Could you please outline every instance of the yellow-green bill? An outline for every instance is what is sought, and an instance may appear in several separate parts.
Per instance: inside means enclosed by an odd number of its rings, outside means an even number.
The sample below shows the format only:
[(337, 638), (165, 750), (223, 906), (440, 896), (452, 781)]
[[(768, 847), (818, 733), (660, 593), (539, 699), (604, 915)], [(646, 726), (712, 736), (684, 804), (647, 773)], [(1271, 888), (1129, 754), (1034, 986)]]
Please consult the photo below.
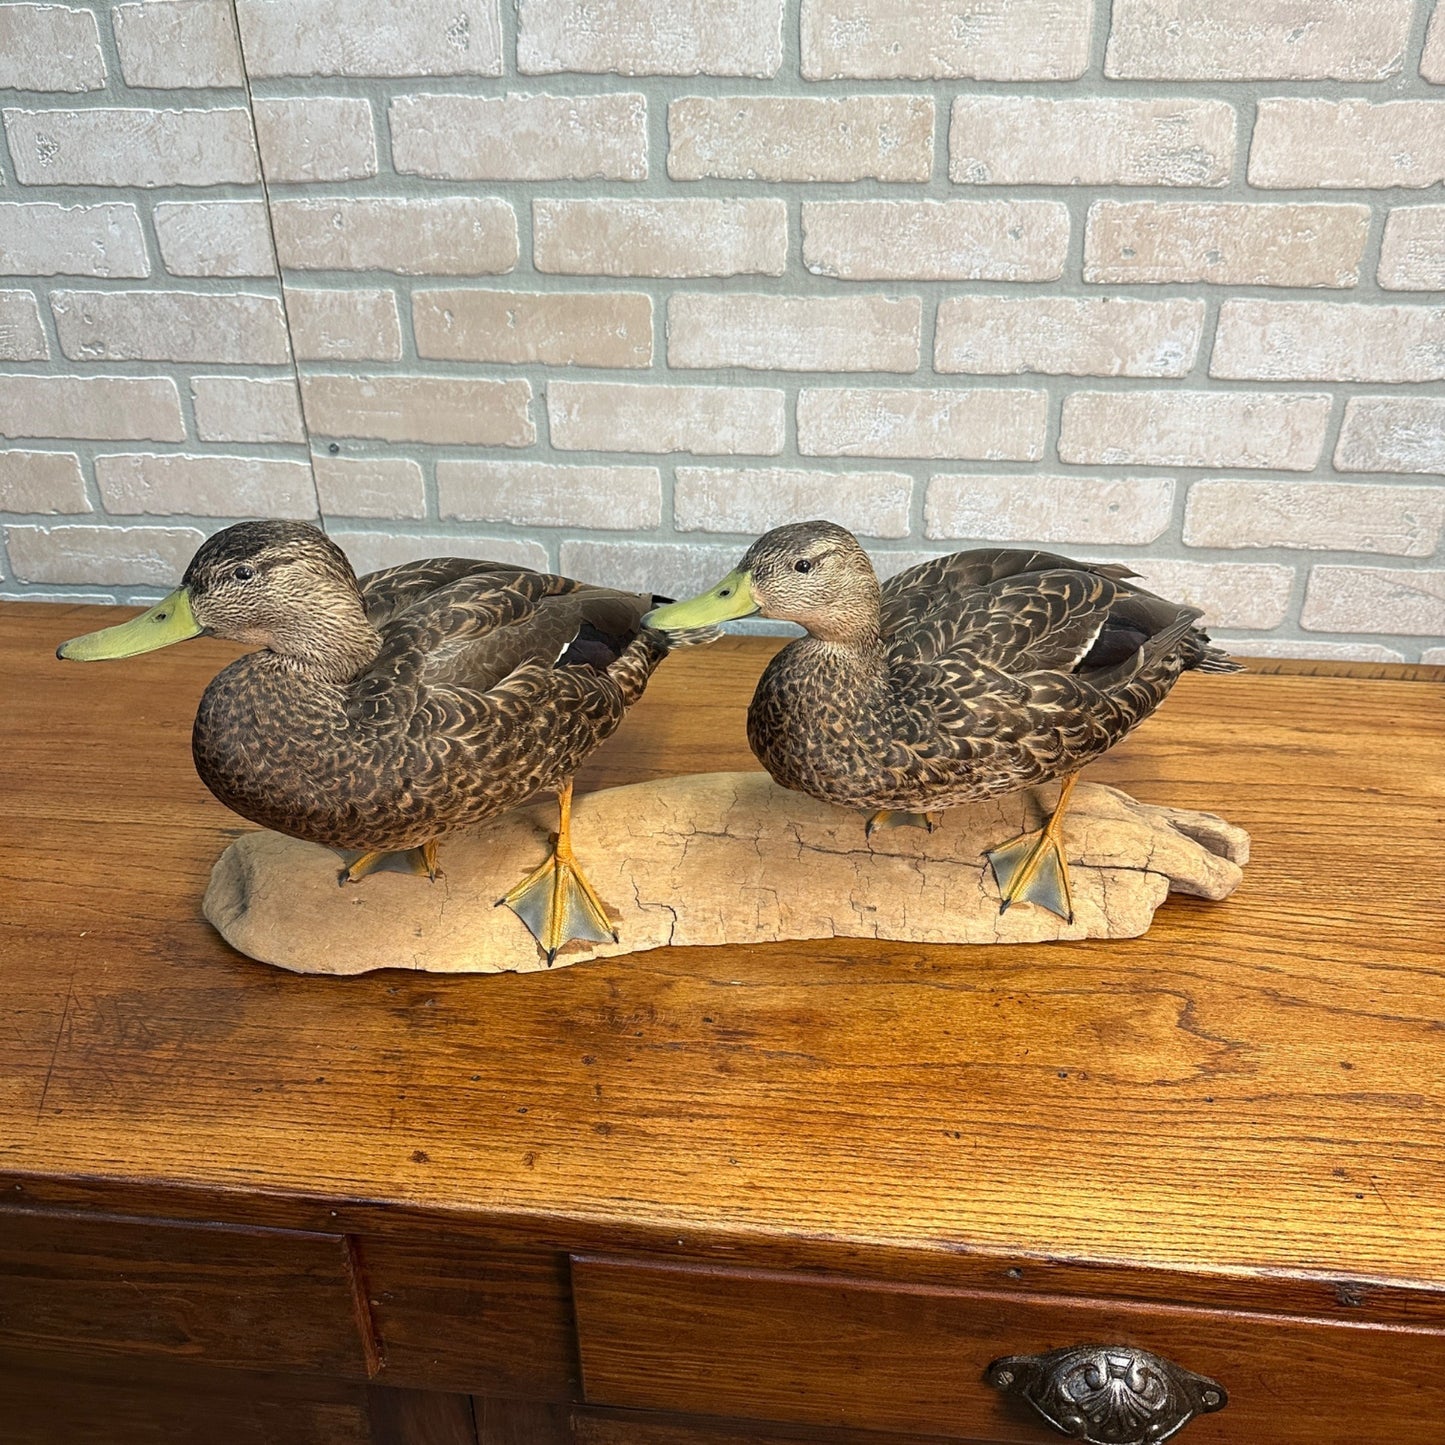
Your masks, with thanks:
[(188, 591), (183, 587), (177, 589), (146, 612), (126, 622), (69, 640), (57, 648), (57, 656), (62, 659), (85, 661), (121, 659), (149, 652), (199, 635), (203, 629), (194, 617)]
[(760, 606), (752, 591), (750, 573), (736, 568), (711, 589), (690, 599), (665, 605), (648, 613), (643, 620), (645, 625), (663, 631), (678, 631), (711, 625), (747, 616), (757, 612)]

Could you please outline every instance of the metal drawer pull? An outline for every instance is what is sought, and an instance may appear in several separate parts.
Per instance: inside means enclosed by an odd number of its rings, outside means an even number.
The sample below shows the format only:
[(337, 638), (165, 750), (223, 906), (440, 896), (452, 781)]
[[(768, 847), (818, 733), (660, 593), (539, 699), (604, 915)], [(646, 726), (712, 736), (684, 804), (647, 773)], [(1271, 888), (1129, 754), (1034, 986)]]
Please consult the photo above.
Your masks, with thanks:
[(1173, 1436), (1198, 1414), (1220, 1411), (1228, 1402), (1226, 1390), (1216, 1381), (1194, 1373), (1146, 1351), (1123, 1345), (1089, 1345), (1063, 1349), (1044, 1354), (1003, 1357), (990, 1364), (985, 1378), (997, 1389), (1026, 1400), (1047, 1423), (1066, 1435), (1093, 1445), (1159, 1445)]

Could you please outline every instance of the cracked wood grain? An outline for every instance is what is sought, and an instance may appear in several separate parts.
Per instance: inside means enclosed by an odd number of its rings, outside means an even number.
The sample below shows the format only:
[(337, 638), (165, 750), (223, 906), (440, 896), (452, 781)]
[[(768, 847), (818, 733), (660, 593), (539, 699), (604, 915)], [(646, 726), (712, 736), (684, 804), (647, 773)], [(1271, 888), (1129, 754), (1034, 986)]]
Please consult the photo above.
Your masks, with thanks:
[[(574, 821), (574, 844), (594, 884), (616, 912), (618, 944), (573, 944), (560, 953), (553, 967), (656, 948), (850, 937), (937, 943), (1029, 943), (1064, 939), (1137, 937), (1170, 891), (1221, 900), (1238, 886), (1248, 854), (1248, 835), (1213, 815), (1145, 805), (1118, 790), (1085, 782), (1077, 787), (1065, 827), (1076, 897), (1073, 924), (1033, 906), (1019, 905), (1002, 916), (983, 850), (1042, 822), (1057, 793), (1052, 785), (950, 811), (934, 834), (904, 827), (864, 836), (862, 817), (783, 790), (760, 772), (687, 775), (603, 790), (578, 799)], [(335, 853), (268, 832), (244, 834), (219, 859), (205, 897), (205, 914), (232, 946), (256, 959), (300, 972), (347, 975), (390, 966), (440, 972), (528, 972), (546, 966), (517, 918), (493, 903), (541, 857), (555, 810), (547, 805), (521, 810), (445, 840), (438, 882), (386, 871), (353, 886), (338, 887)]]

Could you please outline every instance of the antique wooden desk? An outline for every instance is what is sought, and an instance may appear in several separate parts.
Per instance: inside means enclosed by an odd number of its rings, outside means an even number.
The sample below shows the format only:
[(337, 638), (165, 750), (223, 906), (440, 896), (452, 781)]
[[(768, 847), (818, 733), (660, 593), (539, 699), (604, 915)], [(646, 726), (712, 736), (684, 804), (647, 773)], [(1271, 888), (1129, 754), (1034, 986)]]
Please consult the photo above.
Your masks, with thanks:
[[(55, 641), (111, 620), (97, 609), (0, 606), (0, 718), (0, 1437), (9, 1445), (354, 1445), (736, 1445), (740, 1442), (1048, 1441), (1053, 1432), (984, 1379), (995, 1358), (1085, 1344), (1144, 1348), (1220, 1382), (1230, 1402), (1184, 1427), (1187, 1445), (1438, 1445), (1445, 1436), (1445, 884), (1441, 834), (1445, 692), (1439, 669), (1302, 666), (1232, 679), (1185, 678), (1162, 713), (1092, 772), (1147, 799), (1218, 810), (1255, 834), (1244, 888), (1224, 905), (1171, 899), (1148, 937), (1127, 943), (957, 949), (855, 942), (651, 953), (536, 975), (443, 979), (393, 971), (349, 980), (294, 978), (233, 954), (198, 910), (209, 866), (238, 824), (194, 778), (187, 740), (195, 699), (228, 650), (203, 641), (124, 664), (66, 668), (50, 658)], [(582, 785), (749, 764), (742, 713), (769, 643), (739, 640), (674, 659)]]

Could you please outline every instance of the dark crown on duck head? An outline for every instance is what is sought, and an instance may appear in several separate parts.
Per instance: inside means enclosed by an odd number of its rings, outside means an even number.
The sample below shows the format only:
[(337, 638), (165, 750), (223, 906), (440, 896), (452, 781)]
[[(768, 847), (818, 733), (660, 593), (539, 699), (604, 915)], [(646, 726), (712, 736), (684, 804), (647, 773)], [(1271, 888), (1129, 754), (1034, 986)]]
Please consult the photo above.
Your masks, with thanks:
[(182, 586), (202, 590), (210, 583), (233, 574), (236, 566), (250, 566), (258, 572), (290, 563), (303, 562), (315, 572), (326, 574), (338, 583), (354, 590), (357, 584), (354, 571), (342, 550), (318, 528), (308, 522), (285, 520), (259, 520), (235, 524), (211, 536), (196, 553), (185, 571)]
[(740, 565), (743, 570), (755, 569), (761, 563), (776, 563), (786, 559), (805, 557), (814, 558), (836, 552), (846, 552), (866, 555), (854, 535), (840, 525), (824, 519), (784, 525), (773, 529), (757, 539), (748, 550)]

